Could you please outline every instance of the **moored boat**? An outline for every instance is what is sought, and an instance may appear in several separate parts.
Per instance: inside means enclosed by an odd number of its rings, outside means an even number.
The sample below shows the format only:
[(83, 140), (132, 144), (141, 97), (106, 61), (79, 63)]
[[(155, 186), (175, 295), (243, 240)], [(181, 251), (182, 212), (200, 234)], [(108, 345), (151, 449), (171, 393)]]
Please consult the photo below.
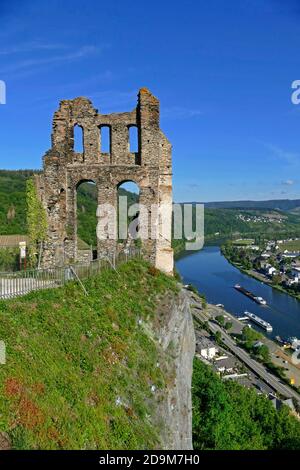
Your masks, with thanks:
[(251, 312), (245, 311), (244, 314), (256, 324), (267, 331), (268, 332), (272, 332), (273, 330), (273, 329), (272, 325)]

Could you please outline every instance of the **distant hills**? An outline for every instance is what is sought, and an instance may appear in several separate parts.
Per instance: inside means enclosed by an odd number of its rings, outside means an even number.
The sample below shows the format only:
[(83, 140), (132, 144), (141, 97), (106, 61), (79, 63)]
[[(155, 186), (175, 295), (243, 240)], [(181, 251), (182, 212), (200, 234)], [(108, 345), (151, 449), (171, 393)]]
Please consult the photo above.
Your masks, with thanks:
[(254, 210), (269, 210), (292, 211), (296, 210), (300, 213), (300, 199), (291, 200), (287, 199), (278, 200), (271, 200), (255, 201), (251, 200), (233, 201), (207, 202), (204, 203), (206, 208), (217, 209), (238, 209), (245, 210), (249, 209)]

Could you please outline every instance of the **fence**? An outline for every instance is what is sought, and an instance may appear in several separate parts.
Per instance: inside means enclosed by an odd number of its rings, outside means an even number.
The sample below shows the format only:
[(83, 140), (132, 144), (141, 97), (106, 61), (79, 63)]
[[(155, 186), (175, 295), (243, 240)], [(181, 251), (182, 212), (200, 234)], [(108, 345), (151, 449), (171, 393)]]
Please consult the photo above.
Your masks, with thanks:
[(89, 264), (76, 264), (67, 266), (48, 269), (38, 269), (6, 273), (0, 273), (0, 299), (7, 299), (25, 295), (33, 291), (51, 288), (61, 287), (70, 281), (75, 280), (87, 279), (98, 274), (105, 269), (109, 268), (114, 269), (121, 264), (131, 259), (140, 257), (140, 250), (136, 248), (130, 248), (120, 253), (117, 257), (113, 256), (101, 258), (90, 262)]

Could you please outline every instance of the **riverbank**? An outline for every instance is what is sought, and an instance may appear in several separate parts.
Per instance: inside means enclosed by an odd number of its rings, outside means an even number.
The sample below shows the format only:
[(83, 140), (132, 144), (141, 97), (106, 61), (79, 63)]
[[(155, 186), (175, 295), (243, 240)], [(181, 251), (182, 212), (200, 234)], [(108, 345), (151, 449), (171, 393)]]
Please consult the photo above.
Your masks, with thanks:
[[(261, 342), (269, 349), (271, 363), (274, 365), (273, 375), (281, 378), (287, 385), (291, 386), (291, 383), (294, 383), (293, 389), (299, 393), (300, 381), (300, 365), (293, 364), (291, 357), (283, 348), (267, 336), (262, 329), (260, 333), (262, 337)], [(222, 316), (228, 321), (232, 322), (232, 327), (229, 333), (231, 337), (233, 337), (241, 335), (243, 329), (248, 322), (246, 324), (233, 315), (225, 309), (212, 304), (208, 304), (205, 310), (209, 319), (216, 321), (216, 318)], [(278, 373), (281, 369), (284, 375), (274, 373), (277, 369)]]
[[(196, 293), (190, 292), (192, 312), (196, 322), (196, 336), (198, 329), (200, 336), (203, 328), (216, 338), (218, 334), (220, 339), (214, 339), (221, 347), (229, 350), (238, 360), (242, 362), (252, 375), (252, 386), (260, 388), (256, 378), (258, 377), (281, 396), (288, 398), (292, 397), (300, 404), (299, 388), (300, 382), (300, 367), (293, 364), (289, 358), (281, 349), (277, 343), (262, 335), (261, 340), (268, 348), (270, 353), (270, 360), (266, 363), (259, 360), (247, 350), (243, 348), (237, 338), (241, 336), (245, 324), (223, 308), (213, 304), (208, 304), (204, 307), (202, 302)], [(230, 321), (232, 325), (229, 332), (218, 323), (221, 316)], [(293, 378), (294, 385), (291, 385), (291, 378)], [(200, 322), (199, 326), (197, 322)]]
[[(187, 254), (176, 261), (176, 269), (182, 278), (185, 284), (193, 284), (200, 292), (205, 294), (208, 303), (213, 304), (223, 304), (226, 310), (237, 317), (242, 316), (245, 310), (252, 312), (262, 318), (273, 326), (273, 332), (267, 335), (273, 339), (277, 336), (287, 339), (292, 336), (300, 337), (300, 302), (293, 297), (279, 290), (273, 288), (268, 284), (261, 281), (254, 277), (242, 272), (230, 263), (220, 252), (220, 246), (205, 246), (201, 251)], [(240, 284), (246, 289), (258, 296), (263, 297), (267, 302), (267, 307), (261, 306), (234, 289), (234, 284)]]
[(238, 263), (236, 263), (230, 259), (222, 249), (222, 246), (221, 248), (221, 252), (222, 254), (229, 263), (243, 273), (265, 284), (270, 286), (270, 287), (288, 295), (300, 301), (300, 295), (292, 292), (282, 286), (275, 284), (272, 283), (267, 277), (260, 273), (254, 270), (255, 269), (248, 270), (244, 268)]

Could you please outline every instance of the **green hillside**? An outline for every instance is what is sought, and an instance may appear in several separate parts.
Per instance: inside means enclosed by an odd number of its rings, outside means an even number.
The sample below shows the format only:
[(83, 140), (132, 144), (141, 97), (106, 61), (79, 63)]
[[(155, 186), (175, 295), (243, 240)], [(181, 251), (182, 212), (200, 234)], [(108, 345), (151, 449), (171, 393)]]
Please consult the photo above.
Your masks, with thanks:
[[(300, 236), (300, 213), (294, 208), (293, 212), (270, 209), (207, 208), (205, 210), (205, 239), (207, 243), (212, 243), (222, 239), (241, 236), (257, 237), (261, 236), (282, 238), (292, 236)], [(0, 234), (26, 234), (26, 203), (25, 192), (26, 180), (33, 174), (33, 170), (15, 171), (8, 171), (0, 170)], [(78, 236), (89, 245), (96, 246), (96, 226), (97, 222), (96, 215), (97, 204), (96, 195), (96, 185), (85, 183), (78, 188), (77, 208), (78, 216)], [(129, 205), (137, 201), (137, 195), (121, 189), (119, 193), (127, 196)], [(176, 251), (180, 251), (184, 245), (184, 240), (174, 240), (173, 244)]]
[[(218, 243), (227, 239), (243, 237), (247, 237), (257, 239), (262, 238), (275, 239), (294, 237), (300, 237), (300, 215), (292, 213), (272, 210), (251, 210), (229, 209), (215, 209), (205, 208), (205, 224), (204, 228), (206, 244)], [(184, 250), (185, 240), (173, 240), (174, 253), (178, 253)]]
[(9, 234), (9, 235), (18, 234), (22, 234), (26, 233), (26, 180), (33, 175), (33, 170), (13, 171), (0, 170), (0, 235)]
[[(0, 235), (27, 234), (26, 221), (26, 181), (37, 171), (31, 170), (10, 171), (4, 170), (0, 170)], [(97, 206), (96, 189), (95, 185), (88, 183), (84, 183), (79, 186), (77, 199), (78, 225), (78, 234), (81, 239), (89, 245), (96, 246), (96, 226), (97, 222), (96, 213)], [(137, 201), (137, 195), (120, 188), (119, 194), (128, 197), (128, 206)]]
[(280, 237), (282, 235), (300, 235), (300, 216), (291, 213), (274, 210), (251, 210), (229, 209), (205, 209), (205, 235), (209, 238), (214, 236), (217, 231), (221, 237), (226, 237), (230, 235), (245, 235), (254, 236), (259, 235)]
[(289, 409), (285, 406), (276, 411), (269, 399), (264, 396), (259, 396), (254, 389), (248, 389), (233, 380), (222, 380), (210, 367), (199, 360), (195, 358), (194, 363), (193, 390), (193, 442), (195, 450), (213, 449), (222, 450), (233, 450), (300, 449), (300, 424), (298, 419), (291, 415)]
[(300, 199), (296, 199), (292, 200), (288, 199), (279, 199), (275, 200), (253, 201), (249, 200), (235, 201), (213, 202), (208, 202), (204, 204), (208, 208), (233, 209), (250, 210), (276, 210), (287, 211), (292, 210), (300, 208)]
[(291, 210), (290, 209), (290, 213), (296, 215), (300, 215), (300, 207), (297, 207)]

